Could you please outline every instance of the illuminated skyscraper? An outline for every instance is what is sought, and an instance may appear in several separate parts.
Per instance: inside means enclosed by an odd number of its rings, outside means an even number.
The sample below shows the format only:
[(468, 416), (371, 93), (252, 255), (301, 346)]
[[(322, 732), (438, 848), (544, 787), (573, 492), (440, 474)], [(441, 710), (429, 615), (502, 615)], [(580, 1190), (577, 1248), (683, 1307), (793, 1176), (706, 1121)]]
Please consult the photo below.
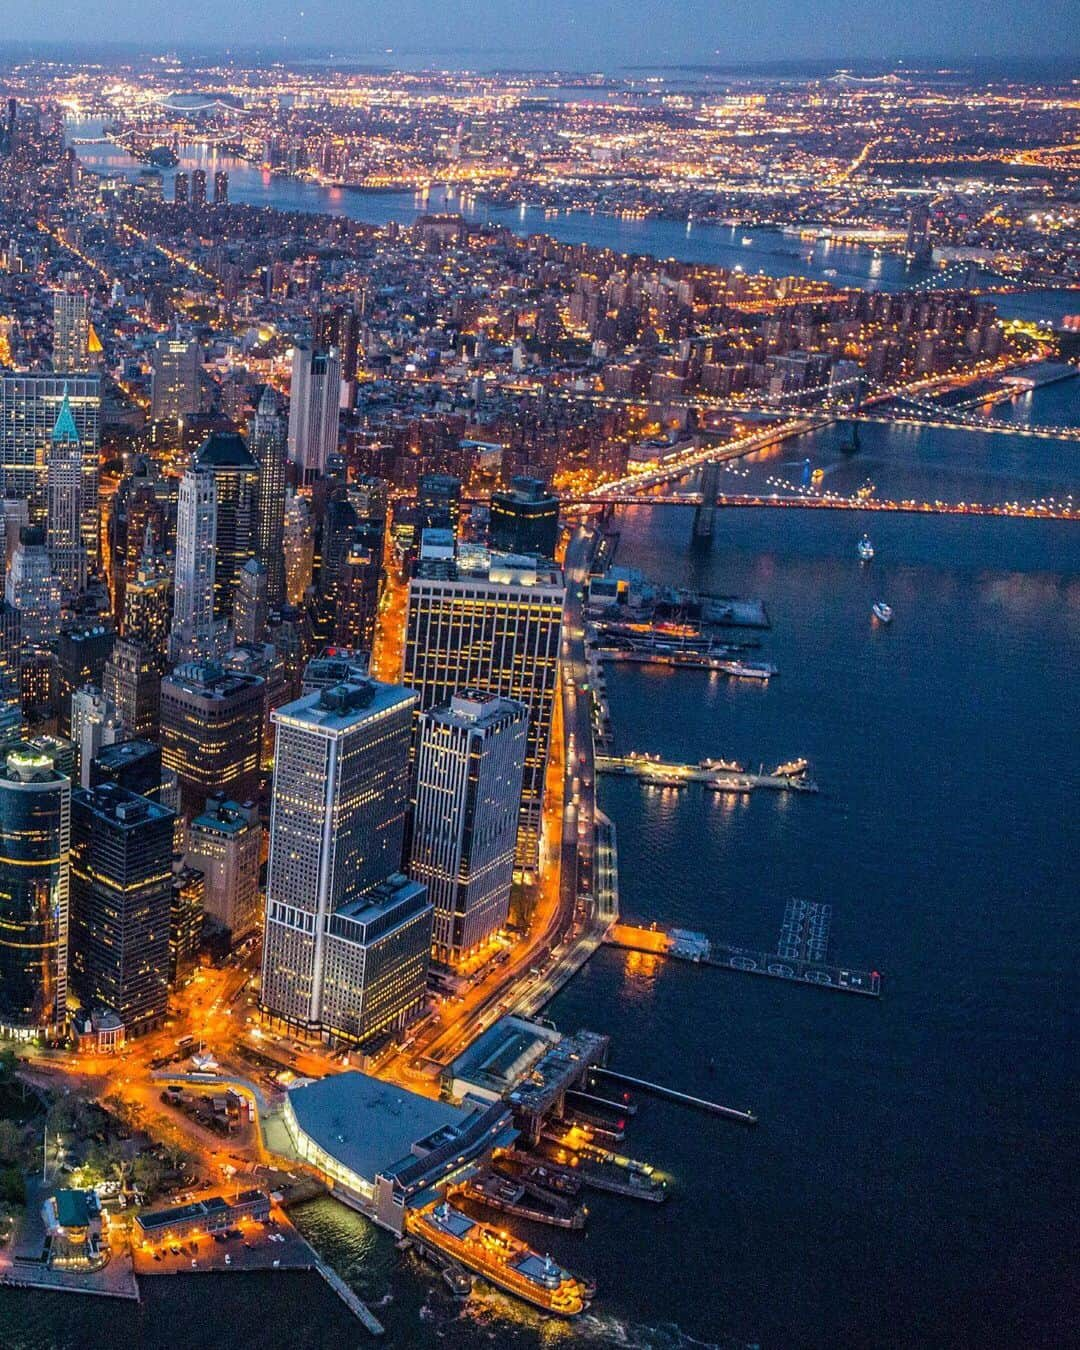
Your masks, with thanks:
[[(415, 695), (403, 688), (357, 679), (303, 696), (273, 713), (277, 734), (268, 867), (262, 998), (266, 1011), (290, 1024), (316, 1032), (324, 1030), (324, 979), (331, 917), (354, 903), (362, 907), (364, 895), (400, 869), (408, 791), (408, 760)], [(383, 921), (392, 930), (416, 919), (411, 901), (406, 914), (388, 914)], [(417, 911), (427, 926), (423, 941), (430, 943), (430, 907), (423, 898)], [(414, 1002), (418, 992), (411, 986), (402, 989), (402, 1007)], [(334, 1024), (348, 1023), (350, 1014), (337, 1003)]]
[(323, 350), (301, 342), (295, 347), (293, 353), (288, 430), (288, 458), (300, 467), (305, 482), (311, 482), (325, 472), (328, 459), (336, 451), (338, 439), (341, 370), (338, 351), (334, 346)]
[(242, 802), (257, 797), (264, 693), (262, 678), (226, 672), (213, 663), (189, 663), (178, 667), (161, 682), (161, 739), (163, 764), (179, 776), (184, 815), (189, 815), (202, 808), (207, 797), (219, 790)]
[(52, 432), (47, 471), (47, 548), (51, 570), (66, 596), (75, 597), (86, 587), (86, 554), (82, 533), (82, 500), (83, 456), (69, 400), (65, 394)]
[(142, 643), (155, 659), (163, 663), (167, 651), (172, 602), (172, 581), (166, 560), (155, 553), (150, 528), (147, 525), (145, 545), (134, 574), (124, 588), (123, 633), (126, 638)]
[(265, 385), (249, 429), (249, 446), (258, 467), (258, 481), (256, 499), (255, 556), (266, 569), (268, 602), (273, 608), (285, 602), (285, 565), (283, 541), (285, 506), (287, 424), (281, 414), (277, 396), (271, 385)]
[(337, 349), (340, 357), (341, 378), (346, 381), (355, 381), (357, 371), (359, 347), (360, 321), (357, 311), (349, 305), (336, 305), (319, 313), (315, 322), (314, 331), (316, 346)]
[(113, 744), (122, 738), (122, 728), (115, 709), (100, 688), (87, 684), (71, 694), (70, 739), (74, 745), (76, 774), (81, 787), (89, 787), (91, 778), (91, 763), (103, 747)]
[(114, 709), (127, 737), (142, 737), (156, 741), (160, 727), (160, 701), (161, 679), (158, 653), (136, 638), (117, 639), (103, 674), (103, 691)]
[(60, 375), (36, 373), (0, 372), (0, 493), (6, 497), (27, 498), (31, 523), (45, 523), (47, 511), (47, 472), (52, 436), (66, 398), (82, 454), (83, 477), (81, 508), (82, 531), (88, 562), (95, 565), (100, 552), (98, 495), (101, 395), (99, 375)]
[(434, 907), (433, 951), (435, 959), (455, 965), (484, 946), (506, 921), (511, 891), (529, 715), (522, 705), (497, 697), (467, 691), (453, 696), (448, 704), (420, 714), (412, 806), (410, 875), (425, 884)]
[(227, 171), (219, 170), (214, 173), (213, 194), (213, 205), (227, 205), (229, 198), (229, 177)]
[(189, 199), (189, 178), (187, 173), (181, 170), (176, 173), (174, 180), (174, 204), (180, 206), (187, 206)]
[(58, 373), (86, 372), (89, 365), (90, 326), (89, 319), (88, 296), (83, 291), (55, 291), (53, 295), (53, 315), (54, 325), (53, 348), (53, 370)]
[(512, 480), (511, 491), (492, 492), (490, 508), (489, 541), (493, 549), (515, 554), (533, 555), (554, 559), (559, 532), (559, 502), (540, 481), (524, 477), (517, 477)]
[(198, 411), (200, 399), (199, 381), (202, 362), (202, 353), (198, 341), (177, 337), (164, 337), (158, 339), (153, 349), (152, 362), (153, 373), (152, 386), (151, 417), (154, 421), (178, 423), (183, 416)]
[[(256, 536), (256, 500), (258, 481), (258, 468), (243, 438), (235, 432), (212, 432), (197, 452), (195, 472), (212, 472), (215, 482), (213, 553), (213, 615), (219, 619), (232, 614), (236, 583), (243, 565), (255, 556)], [(180, 528), (178, 520), (178, 566)]]
[(403, 683), (417, 691), (421, 712), (446, 704), (457, 691), (472, 690), (513, 700), (528, 708), (529, 722), (517, 842), (517, 866), (531, 871), (538, 866), (542, 801), (554, 703), (564, 590), (562, 572), (551, 563), (460, 549), (456, 559), (421, 558), (409, 586)]
[(191, 176), (191, 203), (193, 207), (205, 206), (207, 201), (207, 182), (205, 169), (194, 169)]
[(3, 856), (0, 860), (0, 1028), (17, 1036), (55, 1028), (66, 1020), (71, 780), (56, 769), (53, 758), (31, 744), (19, 742), (7, 749), (0, 770), (0, 835)]
[(286, 594), (286, 602), (292, 606), (299, 606), (303, 604), (306, 591), (312, 580), (314, 557), (314, 530), (309, 503), (306, 498), (293, 493), (286, 499), (283, 542)]
[(70, 981), (85, 1013), (105, 1009), (120, 1018), (128, 1036), (155, 1028), (165, 1018), (168, 998), (170, 913), (172, 897), (173, 813), (161, 804), (111, 783), (74, 791), (71, 806), (71, 886)]
[(211, 468), (197, 466), (185, 472), (181, 480), (178, 499), (173, 623), (174, 627), (189, 624), (197, 630), (210, 630), (214, 616), (215, 544), (217, 524), (217, 480)]
[(23, 528), (6, 577), (5, 596), (8, 604), (19, 610), (23, 642), (39, 643), (53, 641), (58, 636), (62, 598), (60, 583), (52, 573), (43, 529), (32, 526)]
[(189, 826), (187, 854), (188, 862), (204, 874), (204, 910), (208, 920), (227, 935), (231, 946), (236, 944), (259, 926), (262, 916), (258, 882), (261, 857), (262, 832), (257, 805), (230, 801), (220, 793), (206, 801), (205, 810), (194, 816)]

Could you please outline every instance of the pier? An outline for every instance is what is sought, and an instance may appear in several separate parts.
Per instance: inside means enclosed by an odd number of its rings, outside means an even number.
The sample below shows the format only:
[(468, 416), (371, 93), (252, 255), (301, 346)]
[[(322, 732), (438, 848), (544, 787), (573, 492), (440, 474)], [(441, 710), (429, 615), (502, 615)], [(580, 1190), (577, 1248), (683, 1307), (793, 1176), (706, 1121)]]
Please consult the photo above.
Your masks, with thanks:
[(597, 755), (594, 762), (597, 773), (635, 777), (660, 786), (675, 787), (690, 783), (701, 783), (715, 791), (735, 793), (744, 793), (759, 789), (813, 793), (819, 790), (816, 783), (805, 776), (805, 764), (798, 760), (787, 773), (788, 766), (782, 765), (770, 773), (748, 773), (740, 766), (727, 764), (721, 761), (703, 761), (697, 765), (668, 762), (632, 751), (628, 756)]
[(601, 1067), (594, 1067), (590, 1072), (595, 1076), (602, 1076), (634, 1087), (665, 1099), (745, 1124), (755, 1126), (759, 1119), (750, 1111), (736, 1109), (690, 1095), (663, 1085), (654, 1083)]
[(600, 661), (662, 666), (681, 669), (702, 669), (727, 675), (732, 678), (765, 682), (779, 673), (778, 668), (770, 663), (749, 663), (726, 656), (715, 656), (706, 651), (688, 650), (671, 651), (656, 646), (633, 648), (598, 648), (597, 656)]
[(347, 1284), (329, 1267), (320, 1259), (316, 1258), (314, 1267), (326, 1282), (364, 1325), (367, 1331), (374, 1336), (382, 1336), (386, 1330), (371, 1311)]
[(698, 965), (720, 968), (876, 998), (881, 994), (882, 977), (878, 971), (826, 964), (831, 907), (796, 900), (788, 902), (777, 950), (770, 952), (715, 942), (704, 934), (653, 926), (645, 928), (623, 923), (614, 923), (605, 938), (608, 945), (659, 957), (668, 957)]

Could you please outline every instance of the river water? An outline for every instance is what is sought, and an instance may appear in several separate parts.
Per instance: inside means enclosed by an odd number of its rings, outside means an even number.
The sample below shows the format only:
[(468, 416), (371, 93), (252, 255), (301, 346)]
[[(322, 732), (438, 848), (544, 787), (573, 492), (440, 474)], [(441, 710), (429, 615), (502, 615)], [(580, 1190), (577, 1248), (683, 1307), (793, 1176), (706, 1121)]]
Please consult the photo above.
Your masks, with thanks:
[[(768, 764), (805, 754), (823, 790), (816, 798), (757, 793), (745, 800), (603, 780), (600, 803), (618, 824), (622, 909), (629, 917), (704, 930), (724, 941), (772, 948), (789, 897), (832, 904), (832, 959), (884, 972), (880, 1002), (602, 950), (549, 1009), (558, 1025), (610, 1032), (615, 1067), (758, 1113), (753, 1131), (646, 1098), (624, 1146), (669, 1174), (672, 1198), (660, 1208), (597, 1195), (585, 1233), (519, 1230), (600, 1285), (593, 1311), (572, 1327), (555, 1326), (494, 1295), (457, 1309), (439, 1281), (397, 1254), (387, 1236), (330, 1200), (299, 1210), (298, 1224), (365, 1298), (394, 1300), (379, 1310), (392, 1347), (700, 1347), (1064, 1345), (1078, 1200), (1072, 1133), (1076, 1091), (1077, 803), (1080, 763), (1075, 673), (1080, 663), (1080, 535), (1066, 522), (758, 510), (719, 511), (712, 542), (691, 544), (688, 508), (625, 509), (616, 561), (659, 579), (763, 599), (773, 622), (759, 653), (782, 672), (765, 687), (695, 672), (613, 668), (608, 683), (617, 746), (689, 761), (720, 755)], [(359, 1343), (358, 1325), (315, 1276), (223, 1276), (147, 1281), (139, 1309), (62, 1296), (0, 1292), (0, 1343), (15, 1350), (235, 1345), (291, 1350)], [(1076, 487), (1077, 443), (869, 425), (859, 455), (842, 455), (843, 434), (832, 428), (733, 468), (755, 483), (796, 476), (806, 456), (842, 491), (871, 478), (880, 496), (1002, 501), (1063, 494)], [(1046, 388), (999, 411), (1022, 422), (1080, 425), (1080, 380)], [(897, 614), (888, 630), (871, 626), (869, 606), (881, 596)], [(854, 544), (866, 528), (877, 550), (871, 565), (857, 563)]]
[[(726, 267), (773, 276), (799, 275), (867, 289), (895, 290), (916, 285), (961, 284), (961, 269), (951, 268), (946, 275), (910, 265), (894, 254), (875, 255), (874, 249), (829, 241), (806, 241), (784, 237), (778, 229), (732, 227), (667, 220), (629, 220), (599, 212), (549, 211), (537, 207), (497, 208), (459, 198), (440, 186), (423, 198), (410, 192), (375, 192), (326, 187), (286, 176), (275, 176), (247, 162), (192, 143), (180, 146), (180, 170), (205, 169), (210, 183), (217, 169), (229, 172), (230, 200), (246, 204), (340, 215), (382, 226), (392, 221), (409, 225), (423, 211), (455, 210), (476, 221), (500, 223), (521, 234), (546, 233), (564, 241)], [(1080, 293), (1037, 291), (1026, 294), (996, 298), (1003, 315), (1050, 322), (1080, 311)], [(80, 159), (88, 169), (134, 177), (144, 166), (117, 146), (97, 144), (77, 147)], [(96, 122), (69, 123), (68, 134), (75, 137), (100, 135), (102, 123)], [(165, 194), (171, 200), (174, 170), (163, 170)]]

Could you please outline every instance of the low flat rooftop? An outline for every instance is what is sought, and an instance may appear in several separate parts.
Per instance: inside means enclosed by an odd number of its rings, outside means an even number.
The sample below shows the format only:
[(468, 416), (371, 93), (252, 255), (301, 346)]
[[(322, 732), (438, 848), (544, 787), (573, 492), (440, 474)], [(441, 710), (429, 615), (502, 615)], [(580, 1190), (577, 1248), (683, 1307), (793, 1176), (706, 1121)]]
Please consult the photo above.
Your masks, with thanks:
[(473, 1112), (425, 1097), (353, 1070), (291, 1089), (287, 1097), (301, 1132), (350, 1171), (369, 1181), (410, 1156), (413, 1145), (448, 1126), (459, 1127)]

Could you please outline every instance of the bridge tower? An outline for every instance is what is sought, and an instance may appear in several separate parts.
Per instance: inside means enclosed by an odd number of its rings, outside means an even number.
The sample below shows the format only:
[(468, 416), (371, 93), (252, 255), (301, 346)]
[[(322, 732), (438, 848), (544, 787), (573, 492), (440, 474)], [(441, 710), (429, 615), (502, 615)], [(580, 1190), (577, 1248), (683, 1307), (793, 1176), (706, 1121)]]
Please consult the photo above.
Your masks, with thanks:
[(700, 490), (702, 497), (702, 502), (695, 510), (693, 526), (693, 538), (698, 539), (712, 538), (719, 484), (719, 464), (714, 461), (705, 461), (700, 472)]

